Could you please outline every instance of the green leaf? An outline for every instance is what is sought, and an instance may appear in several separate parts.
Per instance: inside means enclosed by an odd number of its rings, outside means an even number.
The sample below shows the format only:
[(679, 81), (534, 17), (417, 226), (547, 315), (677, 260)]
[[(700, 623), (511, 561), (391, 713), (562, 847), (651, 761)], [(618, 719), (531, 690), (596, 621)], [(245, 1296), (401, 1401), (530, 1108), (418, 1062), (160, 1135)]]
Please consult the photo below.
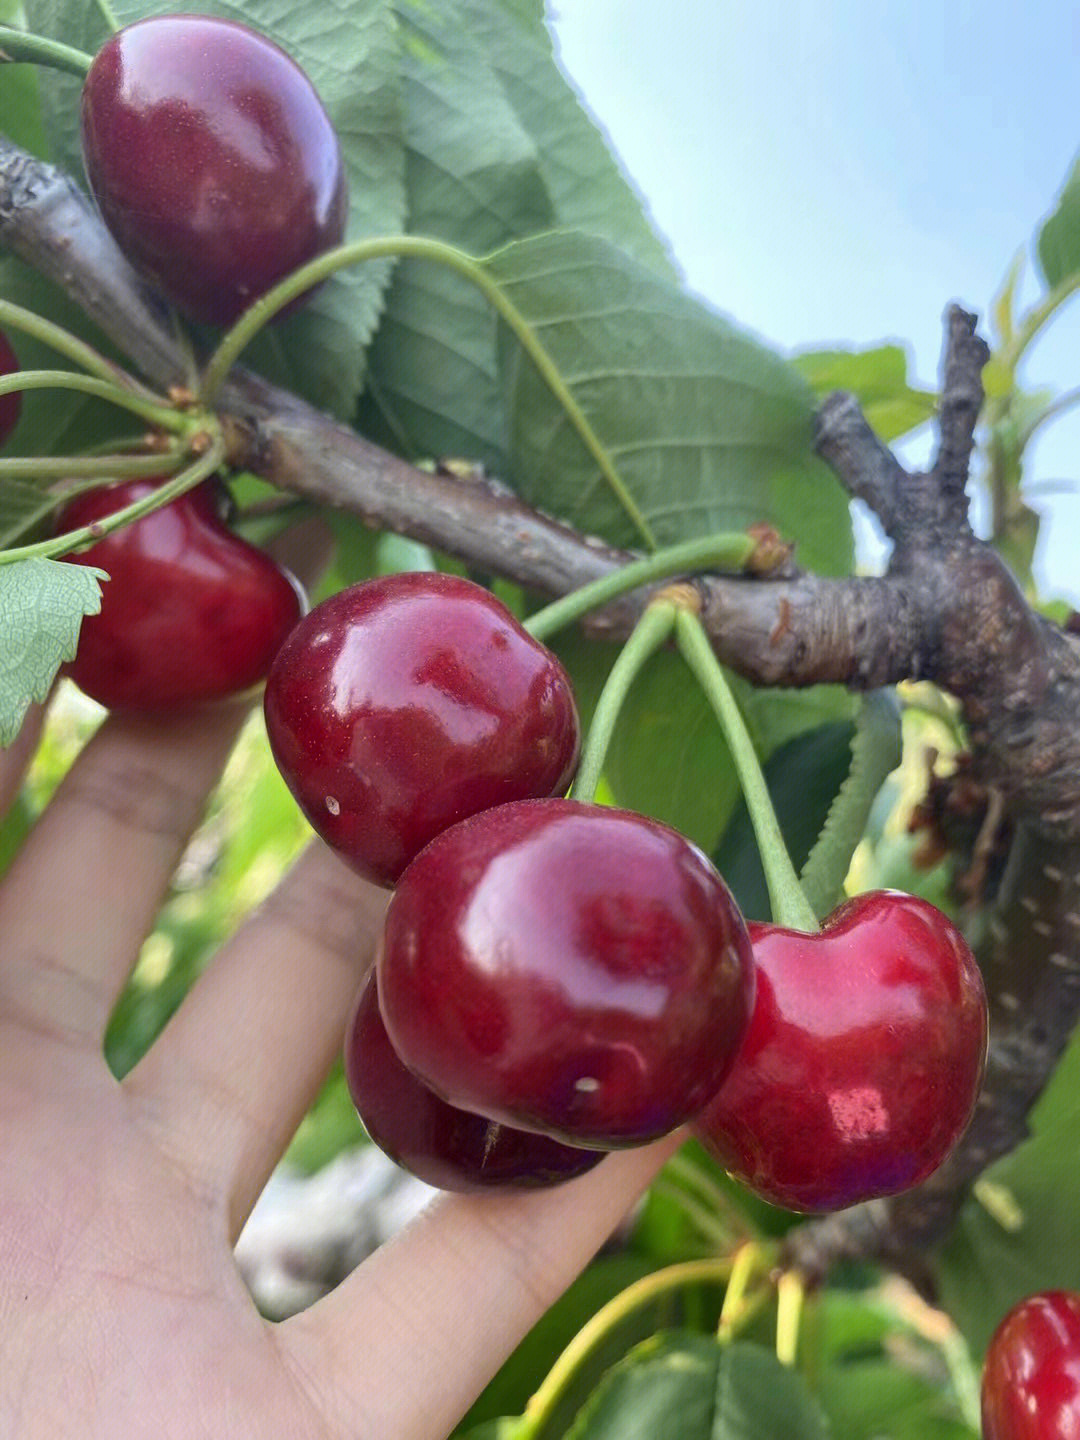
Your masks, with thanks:
[(932, 392), (912, 387), (907, 378), (908, 355), (900, 345), (888, 344), (858, 351), (826, 350), (801, 352), (792, 357), (792, 363), (810, 384), (819, 399), (836, 390), (850, 391), (855, 394), (872, 428), (882, 440), (888, 442), (910, 433), (932, 419), (935, 411), (936, 397)]
[[(79, 133), (79, 119), (81, 84), (77, 78), (55, 70), (40, 70), (38, 82), (45, 147), (34, 152), (68, 172), (77, 184), (85, 184)], [(110, 34), (99, 5), (84, 0), (24, 0), (28, 30), (58, 40), (92, 56)]]
[(798, 1375), (782, 1365), (769, 1350), (745, 1343), (719, 1345), (714, 1339), (687, 1332), (674, 1332), (647, 1340), (605, 1378), (568, 1433), (567, 1440), (824, 1440), (828, 1433), (823, 1416)]
[(1074, 163), (1053, 210), (1043, 223), (1037, 237), (1037, 250), (1040, 267), (1048, 288), (1054, 288), (1074, 275), (1080, 268), (1080, 156)]
[[(657, 275), (605, 241), (561, 231), (516, 243), (490, 257), (485, 266), (533, 328), (621, 476), (627, 492), (659, 545), (714, 531), (739, 530), (764, 521), (798, 542), (799, 561), (823, 573), (846, 573), (853, 561), (847, 496), (812, 449), (813, 392), (789, 364), (676, 284)], [(643, 537), (630, 508), (604, 477), (536, 368), (509, 336), (502, 352), (509, 402), (512, 467), (509, 479), (522, 496), (581, 529), (617, 544), (641, 546)]]
[[(31, 390), (24, 393), (21, 418), (5, 453), (27, 456), (72, 453), (80, 453), (103, 441), (139, 434), (140, 426), (129, 413), (107, 402), (71, 390)], [(123, 362), (115, 348), (105, 341), (83, 312), (61, 290), (14, 256), (0, 256), (0, 296), (52, 320), (112, 358)], [(76, 369), (65, 357), (21, 331), (8, 332), (23, 369)]]
[(82, 617), (99, 612), (101, 596), (99, 581), (108, 577), (92, 567), (36, 558), (0, 566), (0, 636), (4, 637), (0, 654), (0, 745), (6, 746), (15, 738), (30, 702), (44, 701), (61, 664), (74, 658)]
[(493, 65), (521, 125), (535, 142), (541, 173), (560, 228), (580, 230), (607, 240), (664, 276), (677, 275), (666, 242), (657, 236), (639, 192), (630, 181), (577, 92), (557, 67), (542, 0), (460, 0), (466, 23)]
[[(412, 232), (436, 237), (472, 253), (484, 253), (516, 237), (551, 228), (556, 216), (540, 172), (540, 156), (510, 105), (479, 36), (455, 0), (432, 7), (423, 0), (397, 0), (402, 42), (402, 73), (409, 227)], [(449, 270), (426, 261), (407, 260), (398, 265), (371, 356), (369, 389), (358, 420), (365, 433), (412, 457), (467, 456), (499, 472), (505, 463), (505, 430), (497, 375), (495, 315), (475, 286)]]
[(50, 512), (55, 502), (49, 495), (28, 482), (10, 478), (0, 480), (0, 549), (7, 548), (30, 526)]
[[(39, 73), (37, 67), (27, 64), (3, 66), (3, 81), (0, 85), (0, 132), (15, 143), (35, 154), (43, 154), (46, 146), (39, 91)], [(0, 0), (0, 24), (26, 29), (25, 8), (21, 0)]]

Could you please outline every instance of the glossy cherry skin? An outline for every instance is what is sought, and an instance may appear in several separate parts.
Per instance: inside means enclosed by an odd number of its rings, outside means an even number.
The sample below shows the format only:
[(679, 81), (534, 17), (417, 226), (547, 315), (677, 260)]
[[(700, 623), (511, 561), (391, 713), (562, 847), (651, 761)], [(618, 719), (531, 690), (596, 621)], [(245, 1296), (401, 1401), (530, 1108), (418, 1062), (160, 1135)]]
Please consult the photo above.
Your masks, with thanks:
[(289, 638), (272, 666), (265, 694), (267, 732), (274, 757), (297, 802), (317, 832), (356, 869), (379, 884), (392, 885), (419, 850), (444, 829), (474, 813), (513, 800), (554, 795), (567, 789), (579, 755), (579, 724), (570, 681), (556, 657), (527, 633), (500, 600), (468, 580), (436, 572), (411, 572), (374, 579), (346, 589), (316, 606)]
[(704, 1146), (727, 1169), (765, 1200), (791, 1210), (821, 1213), (905, 1190), (923, 1180), (941, 1163), (965, 1130), (977, 1099), (987, 1048), (987, 1004), (978, 965), (956, 927), (934, 905), (906, 894), (882, 891), (859, 895), (832, 912), (817, 935), (759, 923), (748, 924), (757, 971), (756, 1001), (750, 1025), (729, 1076), (692, 1129)]
[(374, 972), (363, 985), (347, 1029), (344, 1055), (347, 1084), (361, 1121), (373, 1142), (396, 1162), (427, 1183), (443, 1190), (471, 1192), (494, 1188), (540, 1188), (556, 1185), (594, 1168), (605, 1152), (569, 1146), (540, 1134), (515, 1129), (447, 1105), (405, 1067), (393, 1049), (380, 1014)]
[(192, 320), (222, 325), (230, 323), (252, 302), (291, 271), (342, 240), (347, 210), (347, 187), (339, 144), (331, 121), (306, 74), (275, 43), (237, 22), (197, 15), (160, 15), (137, 21), (114, 34), (95, 55), (82, 91), (81, 134), (87, 180), (107, 227), (128, 259)]
[(390, 902), (377, 959), (380, 1005), (391, 1041), (404, 1062), (449, 1103), (516, 1127), (537, 1130), (574, 1144), (606, 1149), (645, 1143), (674, 1129), (700, 1110), (727, 1072), (748, 1020), (753, 994), (753, 964), (746, 928), (728, 889), (702, 852), (676, 832), (642, 815), (555, 798), (511, 804), (474, 816), (440, 835), (409, 865)]
[[(15, 391), (5, 395), (0, 395), (0, 447), (4, 444), (8, 437), (14, 429), (21, 412), (21, 392)], [(7, 337), (0, 331), (0, 376), (17, 373), (20, 368), (18, 359)]]
[[(100, 613), (84, 619), (76, 655), (65, 671), (86, 694), (110, 709), (167, 713), (249, 690), (264, 678), (276, 651), (303, 611), (302, 597), (296, 582), (270, 557), (230, 531), (221, 519), (215, 486), (207, 483), (127, 526), (110, 533), (83, 552), (66, 557), (69, 561), (99, 567), (111, 577), (103, 583)], [(159, 481), (139, 480), (85, 493), (71, 500), (61, 512), (57, 529), (62, 532), (95, 522), (152, 491)]]
[(982, 1426), (984, 1440), (1075, 1440), (1080, 1434), (1080, 1293), (1052, 1291), (1030, 1296), (1009, 1311), (993, 1335), (986, 1357), (982, 1382)]

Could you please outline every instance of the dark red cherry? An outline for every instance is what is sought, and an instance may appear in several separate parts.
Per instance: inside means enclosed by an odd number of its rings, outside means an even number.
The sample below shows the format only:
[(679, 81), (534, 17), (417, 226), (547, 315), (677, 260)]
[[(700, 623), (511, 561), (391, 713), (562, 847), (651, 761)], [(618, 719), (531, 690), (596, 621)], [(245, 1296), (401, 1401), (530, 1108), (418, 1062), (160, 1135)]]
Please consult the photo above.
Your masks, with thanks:
[[(20, 391), (14, 391), (8, 394), (0, 395), (0, 447), (4, 444), (8, 437), (14, 429), (20, 415), (22, 396)], [(20, 367), (16, 354), (6, 336), (0, 331), (0, 377), (17, 373)]]
[(759, 923), (749, 924), (757, 973), (756, 999), (750, 1025), (729, 1076), (692, 1128), (703, 1144), (723, 1166), (768, 1202), (796, 1211), (829, 1211), (910, 1188), (933, 1172), (955, 1145), (969, 1122), (981, 1083), (987, 1046), (987, 1004), (978, 965), (957, 928), (929, 902), (898, 892), (871, 892), (848, 901), (833, 912), (817, 935)]
[(272, 665), (265, 696), (267, 732), (274, 757), (293, 795), (317, 832), (362, 874), (392, 886), (413, 857), (437, 834), (469, 815), (512, 800), (553, 795), (567, 789), (578, 757), (579, 727), (570, 681), (556, 657), (527, 633), (500, 600), (470, 581), (440, 573), (416, 572), (388, 576), (356, 585), (317, 605), (292, 634)]
[(342, 240), (347, 208), (347, 188), (337, 134), (315, 90), (302, 69), (272, 41), (235, 21), (189, 14), (151, 16), (123, 28), (106, 41), (93, 60), (82, 91), (81, 136), (88, 183), (107, 226), (127, 258), (187, 316), (206, 323), (227, 324), (289, 272)]
[(604, 1152), (568, 1146), (546, 1136), (509, 1127), (453, 1107), (439, 1098), (403, 1065), (390, 1043), (379, 1010), (374, 973), (363, 984), (345, 1038), (345, 1070), (348, 1087), (360, 1118), (373, 1142), (396, 1162), (427, 1183), (440, 1189), (467, 1192), (499, 1187), (536, 1188), (556, 1185), (594, 1168)]
[(1076, 1440), (1080, 1433), (1080, 1294), (1052, 1290), (1026, 1298), (1008, 1312), (995, 1331), (987, 1352), (982, 1382), (982, 1426), (984, 1440)]
[(400, 880), (389, 906), (377, 961), (380, 1005), (392, 1043), (404, 1062), (449, 1103), (513, 1126), (540, 1131), (573, 1144), (610, 1148), (646, 1143), (676, 1128), (701, 1109), (727, 1072), (746, 1025), (753, 996), (753, 964), (747, 933), (730, 891), (704, 855), (675, 831), (641, 815), (557, 798), (515, 803), (481, 813), (444, 832), (417, 856)]
[[(101, 611), (83, 622), (77, 653), (66, 671), (85, 693), (109, 708), (155, 712), (170, 711), (246, 691), (264, 678), (276, 651), (303, 611), (297, 584), (270, 557), (230, 531), (221, 520), (215, 486), (206, 483), (130, 525), (109, 534), (69, 561), (100, 567), (111, 577), (103, 583)], [(61, 533), (95, 522), (151, 492), (160, 481), (140, 480), (79, 494), (62, 509), (57, 528)]]

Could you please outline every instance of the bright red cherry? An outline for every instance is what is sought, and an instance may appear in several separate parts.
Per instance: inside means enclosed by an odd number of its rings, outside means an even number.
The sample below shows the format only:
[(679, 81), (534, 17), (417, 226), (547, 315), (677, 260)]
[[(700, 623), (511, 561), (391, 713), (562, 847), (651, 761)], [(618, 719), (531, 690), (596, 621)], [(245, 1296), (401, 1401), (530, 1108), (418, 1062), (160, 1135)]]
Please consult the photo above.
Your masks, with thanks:
[(301, 68), (273, 42), (236, 21), (189, 14), (149, 16), (120, 30), (102, 45), (89, 70), (82, 91), (81, 132), (87, 180), (106, 224), (127, 258), (191, 319), (228, 325), (252, 302), (291, 271), (342, 240), (347, 208), (347, 187), (337, 134), (314, 88)]
[[(15, 391), (5, 395), (0, 395), (0, 447), (4, 444), (10, 434), (14, 429), (21, 412), (21, 392)], [(18, 359), (10, 343), (4, 334), (0, 331), (0, 376), (17, 373), (20, 368)]]
[(417, 1177), (440, 1189), (467, 1192), (499, 1187), (538, 1188), (559, 1184), (596, 1166), (604, 1152), (568, 1146), (541, 1134), (513, 1129), (446, 1104), (405, 1067), (393, 1049), (380, 1014), (373, 972), (362, 988), (345, 1037), (345, 1072), (350, 1094), (370, 1138), (385, 1153)]
[[(100, 567), (111, 577), (102, 587), (101, 612), (83, 621), (76, 657), (65, 670), (85, 693), (109, 708), (156, 712), (191, 706), (248, 690), (265, 677), (275, 652), (302, 612), (302, 599), (296, 583), (267, 555), (230, 531), (221, 519), (213, 484), (205, 484), (129, 525), (107, 535), (69, 561)], [(138, 480), (78, 495), (62, 509), (57, 528), (61, 533), (95, 522), (151, 492), (161, 481)]]
[(472, 814), (512, 800), (550, 796), (566, 790), (578, 758), (579, 724), (569, 677), (555, 656), (524, 630), (508, 609), (488, 591), (464, 579), (436, 572), (410, 572), (362, 582), (317, 605), (288, 639), (271, 668), (265, 696), (266, 727), (274, 757), (297, 802), (318, 833), (364, 876), (391, 886), (420, 849), (443, 830)]
[(987, 1047), (987, 1005), (979, 968), (964, 939), (946, 916), (926, 901), (898, 892), (871, 892), (848, 901), (830, 915), (819, 934), (807, 934), (758, 922), (749, 925), (757, 971), (756, 999), (751, 1023), (729, 1076), (692, 1129), (723, 1166), (768, 1202), (796, 1211), (830, 1211), (913, 1187), (937, 1168), (965, 1130), (977, 1099)]
[(986, 1356), (982, 1385), (982, 1426), (984, 1440), (1076, 1440), (1080, 1433), (1080, 1294), (1052, 1290), (1026, 1298), (1008, 1312), (995, 1331)]
[(389, 906), (377, 961), (380, 1006), (393, 1046), (406, 1064), (449, 1103), (513, 1126), (540, 1131), (573, 1144), (610, 1148), (646, 1143), (674, 1129), (700, 1110), (727, 1072), (746, 1025), (753, 997), (753, 959), (742, 918), (722, 879), (700, 851), (672, 829), (638, 814), (556, 798), (519, 802), (481, 813), (444, 832), (417, 856), (400, 880)]

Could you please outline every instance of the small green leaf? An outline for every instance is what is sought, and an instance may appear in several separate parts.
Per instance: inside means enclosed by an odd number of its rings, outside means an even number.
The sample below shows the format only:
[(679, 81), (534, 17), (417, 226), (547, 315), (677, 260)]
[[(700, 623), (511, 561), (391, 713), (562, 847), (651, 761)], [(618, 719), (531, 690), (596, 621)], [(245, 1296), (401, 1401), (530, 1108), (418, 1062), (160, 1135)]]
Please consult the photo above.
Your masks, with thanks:
[(891, 441), (911, 432), (932, 419), (937, 399), (932, 392), (912, 387), (907, 378), (908, 356), (900, 345), (883, 345), (860, 351), (823, 350), (803, 352), (792, 357), (792, 362), (821, 398), (835, 390), (851, 391), (855, 394), (872, 428), (883, 441)]
[(1043, 223), (1037, 238), (1037, 249), (1039, 261), (1047, 286), (1052, 289), (1071, 277), (1080, 269), (1080, 156), (1074, 163), (1054, 209)]
[(719, 1344), (712, 1338), (689, 1332), (672, 1332), (654, 1337), (639, 1346), (606, 1376), (567, 1433), (567, 1440), (826, 1440), (828, 1432), (821, 1412), (798, 1375), (780, 1363), (772, 1352), (748, 1343)]
[(0, 656), (0, 745), (8, 745), (15, 738), (30, 703), (44, 700), (61, 664), (74, 658), (83, 617), (99, 612), (101, 596), (99, 581), (108, 578), (103, 571), (86, 566), (36, 558), (0, 566), (0, 635), (4, 636)]

